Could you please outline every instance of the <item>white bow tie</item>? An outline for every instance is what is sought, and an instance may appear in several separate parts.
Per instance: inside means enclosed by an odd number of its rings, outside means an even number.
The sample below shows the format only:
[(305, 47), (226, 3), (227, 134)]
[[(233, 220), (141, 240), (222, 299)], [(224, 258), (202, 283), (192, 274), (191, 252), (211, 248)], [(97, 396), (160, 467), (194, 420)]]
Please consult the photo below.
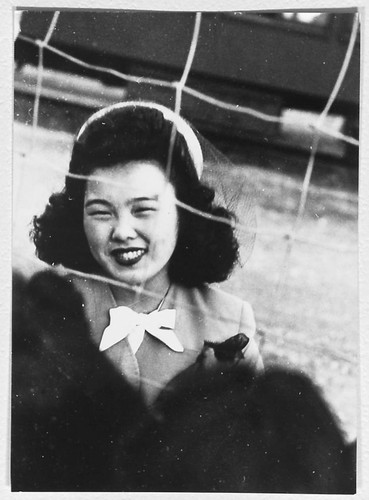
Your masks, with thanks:
[(105, 329), (103, 333), (99, 348), (100, 351), (104, 351), (118, 342), (128, 337), (128, 340), (134, 353), (136, 353), (143, 340), (145, 331), (160, 340), (173, 350), (177, 352), (183, 352), (184, 348), (174, 333), (175, 319), (176, 313), (175, 309), (169, 309), (158, 311), (154, 311), (148, 314), (142, 313), (137, 313), (128, 307), (124, 306), (120, 306), (110, 309), (110, 324)]

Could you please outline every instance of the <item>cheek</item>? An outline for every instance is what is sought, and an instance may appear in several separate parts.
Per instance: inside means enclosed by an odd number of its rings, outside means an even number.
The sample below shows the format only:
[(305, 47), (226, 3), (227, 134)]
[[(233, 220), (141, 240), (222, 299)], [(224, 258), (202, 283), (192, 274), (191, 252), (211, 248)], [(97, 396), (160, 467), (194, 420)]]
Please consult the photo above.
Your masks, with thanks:
[(165, 221), (163, 222), (164, 226), (164, 232), (163, 236), (164, 242), (168, 249), (168, 252), (173, 252), (175, 246), (177, 241), (178, 233), (178, 218), (177, 209), (167, 214)]
[(179, 219), (177, 210), (176, 210), (172, 220), (172, 231), (171, 229), (172, 238), (173, 250), (175, 246), (178, 238), (179, 223)]
[(150, 229), (151, 242), (155, 250), (156, 256), (160, 256), (165, 259), (169, 259), (173, 252), (177, 241), (178, 231), (178, 216), (176, 210), (170, 210), (162, 212)]
[(100, 224), (87, 219), (84, 219), (84, 231), (88, 242), (92, 250), (97, 248), (103, 245), (107, 240), (109, 236), (109, 229), (108, 225), (104, 224)]

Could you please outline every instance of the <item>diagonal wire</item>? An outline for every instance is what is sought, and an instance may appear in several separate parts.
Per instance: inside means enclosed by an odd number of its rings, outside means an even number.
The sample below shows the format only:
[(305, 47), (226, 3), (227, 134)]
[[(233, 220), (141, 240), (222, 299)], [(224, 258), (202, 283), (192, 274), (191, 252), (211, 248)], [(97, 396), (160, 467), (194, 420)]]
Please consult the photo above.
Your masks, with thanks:
[[(216, 106), (233, 111), (252, 115), (258, 118), (266, 121), (279, 122), (281, 118), (256, 111), (251, 108), (230, 104), (211, 97), (207, 95), (190, 88), (185, 85), (192, 62), (187, 64), (180, 82), (167, 82), (162, 80), (125, 75), (116, 71), (94, 65), (90, 65), (49, 46), (48, 43), (51, 37), (56, 24), (59, 12), (56, 12), (44, 41), (35, 41), (22, 35), (19, 37), (38, 45), (40, 49), (40, 53), (39, 64), (40, 74), (37, 81), (34, 120), (37, 126), (39, 103), (42, 84), (43, 56), (43, 51), (45, 48), (70, 59), (77, 63), (97, 70), (106, 72), (137, 83), (146, 83), (174, 88), (176, 88), (176, 110), (180, 111), (182, 92), (185, 92), (193, 96), (208, 102)], [(294, 241), (297, 235), (298, 219), (302, 217), (304, 212), (306, 201), (306, 194), (309, 187), (311, 174), (313, 169), (315, 157), (319, 141), (319, 130), (329, 135), (332, 135), (358, 146), (358, 141), (352, 138), (323, 129), (321, 124), (324, 120), (338, 92), (349, 62), (348, 51), (345, 58), (346, 64), (346, 69), (344, 69), (345, 62), (326, 106), (321, 115), (315, 128), (317, 132), (316, 139), (313, 143), (310, 159), (305, 177), (306, 186), (304, 198), (304, 189), (301, 197), (298, 214), (295, 225), (296, 229), (293, 239)], [(349, 43), (356, 38), (353, 36), (354, 28)], [(358, 16), (356, 16), (356, 31), (357, 33)], [(190, 58), (190, 53), (187, 61), (188, 62)]]
[(319, 131), (320, 133), (334, 138), (358, 147), (359, 145), (359, 140), (353, 137), (350, 137), (338, 131), (335, 131), (325, 127), (321, 125), (316, 124), (311, 127)]
[(58, 10), (54, 14), (45, 37), (43, 41), (38, 41), (39, 53), (38, 63), (37, 80), (36, 84), (34, 105), (32, 125), (33, 134), (32, 143), (32, 150), (35, 143), (35, 132), (38, 124), (39, 112), (40, 100), (42, 88), (44, 65), (44, 61), (43, 57), (44, 53), (44, 49), (48, 44), (50, 40), (56, 26), (60, 13)]
[[(175, 88), (179, 82), (172, 82), (160, 79), (131, 75), (106, 67), (88, 63), (59, 49), (49, 45), (45, 45), (44, 48), (62, 57), (79, 66), (99, 72), (114, 76), (122, 80), (140, 84), (146, 84), (155, 86), (159, 86), (167, 88)], [(273, 123), (283, 123), (283, 117), (268, 114), (254, 109), (250, 107), (229, 103), (211, 96), (185, 85), (183, 88), (183, 92), (209, 104), (232, 112), (249, 115), (261, 120)], [(333, 137), (345, 142), (358, 146), (360, 141), (352, 137), (319, 127), (325, 134)], [(19, 33), (18, 38), (26, 42), (39, 45), (40, 41)]]
[[(32, 133), (30, 149), (30, 154), (33, 151), (36, 143), (36, 132), (38, 124), (40, 103), (40, 99), (42, 90), (44, 63), (43, 54), (44, 56), (44, 47), (47, 46), (50, 40), (57, 23), (60, 12), (56, 11), (53, 16), (46, 34), (44, 40), (39, 40), (35, 42), (39, 49), (38, 55), (37, 79), (36, 83), (34, 103), (32, 121)], [(18, 186), (17, 193), (15, 198), (19, 199), (19, 193), (21, 192), (23, 183), (23, 176)], [(20, 39), (22, 36), (20, 33), (18, 36)]]
[[(234, 223), (232, 220), (221, 216), (216, 216), (203, 211), (176, 199), (175, 202), (177, 206), (194, 214), (212, 221), (229, 225), (237, 229), (259, 235), (265, 237), (277, 237), (288, 240), (290, 236), (288, 232), (279, 230), (263, 230), (259, 227), (257, 228), (250, 225), (244, 225), (239, 222)], [(51, 169), (64, 176), (79, 180), (92, 180), (110, 185), (120, 185), (120, 182), (110, 180), (104, 177), (96, 175), (87, 175), (65, 172), (65, 168), (59, 166), (53, 162), (42, 162), (38, 159), (38, 165), (47, 169)], [(297, 232), (294, 239), (295, 242), (311, 245), (333, 251), (337, 253), (352, 253), (357, 252), (357, 245), (341, 245), (325, 243), (312, 238), (300, 237)], [(33, 156), (28, 156), (27, 162), (32, 166)], [(326, 195), (333, 195), (330, 191), (326, 189)]]
[[(81, 67), (105, 74), (108, 74), (122, 80), (139, 84), (143, 83), (146, 84), (173, 88), (174, 84), (165, 80), (155, 78), (130, 75), (114, 69), (103, 66), (90, 63), (87, 62), (55, 47), (51, 45), (47, 44), (44, 48), (57, 55)], [(19, 34), (18, 38), (26, 42), (38, 45), (43, 42), (42, 41), (34, 39), (23, 34)]]
[[(182, 98), (182, 93), (190, 72), (193, 62), (198, 42), (202, 16), (200, 12), (197, 12), (196, 14), (193, 34), (189, 51), (183, 73), (180, 81), (176, 83), (175, 87), (176, 91), (175, 98), (175, 107), (174, 112), (178, 115), (180, 115)], [(173, 154), (174, 144), (177, 131), (174, 122), (172, 125), (168, 155), (167, 164), (166, 168), (167, 178), (169, 178)]]
[[(181, 111), (182, 89), (186, 82), (191, 69), (195, 54), (199, 37), (201, 22), (201, 13), (197, 11), (195, 18), (194, 28), (190, 46), (182, 76), (176, 87), (175, 108), (174, 112), (179, 116)], [(172, 166), (173, 154), (177, 130), (176, 124), (173, 121), (171, 128), (167, 158), (166, 170), (166, 176), (169, 181)]]
[(183, 89), (184, 92), (210, 104), (217, 107), (230, 111), (243, 114), (247, 114), (254, 117), (264, 121), (275, 123), (280, 123), (283, 121), (283, 117), (268, 114), (261, 112), (250, 107), (234, 104), (228, 103), (199, 91), (186, 86)]
[[(60, 276), (66, 278), (71, 278), (71, 276), (76, 276), (82, 278), (123, 288), (139, 290), (138, 288), (107, 277), (95, 274), (83, 272), (62, 266), (54, 266), (43, 263), (43, 269), (49, 269), (56, 273)], [(345, 355), (332, 348), (322, 345), (318, 345), (306, 344), (302, 341), (296, 338), (290, 338), (288, 343), (297, 349), (304, 349), (316, 354), (320, 353), (333, 359), (339, 360), (356, 367), (357, 362), (355, 355)], [(277, 341), (281, 339), (280, 335), (276, 334), (272, 330), (258, 329), (257, 334), (262, 340), (265, 336), (274, 337)], [(218, 313), (216, 317), (230, 324), (238, 323), (238, 318), (231, 317), (228, 315)], [(184, 310), (195, 312), (198, 310), (197, 305), (189, 304), (179, 306)], [(161, 299), (162, 295), (155, 292), (151, 292), (143, 289), (142, 293), (146, 296)], [(35, 257), (25, 254), (22, 250), (21, 257), (26, 260), (31, 264), (35, 262)]]
[[(317, 121), (317, 126), (313, 138), (310, 155), (303, 183), (301, 196), (295, 222), (292, 230), (289, 235), (282, 267), (282, 272), (276, 290), (276, 301), (279, 298), (281, 291), (285, 284), (289, 270), (290, 263), (290, 259), (296, 236), (299, 230), (305, 212), (307, 197), (316, 156), (321, 136), (319, 128), (324, 122), (336, 98), (346, 74), (352, 55), (358, 31), (359, 21), (358, 13), (354, 18), (350, 38), (344, 59), (338, 76), (334, 86), (325, 106)], [(271, 309), (275, 312), (275, 306)]]

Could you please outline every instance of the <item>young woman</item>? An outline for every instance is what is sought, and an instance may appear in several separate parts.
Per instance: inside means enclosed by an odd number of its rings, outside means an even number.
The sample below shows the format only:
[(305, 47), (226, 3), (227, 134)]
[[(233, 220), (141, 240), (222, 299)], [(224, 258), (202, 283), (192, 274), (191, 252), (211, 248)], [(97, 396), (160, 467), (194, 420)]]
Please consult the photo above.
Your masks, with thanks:
[(161, 389), (175, 376), (195, 362), (206, 341), (219, 343), (242, 332), (248, 337), (248, 344), (242, 348), (241, 362), (261, 371), (263, 364), (254, 338), (255, 324), (252, 309), (248, 303), (208, 285), (223, 281), (231, 274), (239, 254), (232, 213), (214, 202), (214, 191), (201, 181), (206, 164), (199, 136), (188, 123), (166, 107), (154, 103), (140, 102), (126, 102), (111, 106), (92, 115), (82, 127), (74, 143), (69, 170), (63, 191), (52, 195), (43, 214), (34, 218), (33, 238), (39, 258), (52, 265), (60, 264), (67, 268), (69, 278), (83, 296), (83, 305), (92, 340), (123, 376), (140, 391), (148, 404), (153, 403)]

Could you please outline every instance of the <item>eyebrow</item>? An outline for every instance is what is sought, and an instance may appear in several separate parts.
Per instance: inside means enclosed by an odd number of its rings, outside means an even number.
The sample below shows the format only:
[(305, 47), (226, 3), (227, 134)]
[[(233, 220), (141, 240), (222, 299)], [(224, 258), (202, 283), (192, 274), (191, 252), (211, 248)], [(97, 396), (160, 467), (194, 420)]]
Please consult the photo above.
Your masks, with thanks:
[(144, 196), (133, 198), (129, 201), (135, 202), (140, 201), (158, 201), (159, 199), (159, 195), (154, 195), (152, 196)]
[[(93, 198), (94, 199), (87, 200), (84, 206), (86, 209), (90, 206), (95, 204), (99, 204), (110, 207), (111, 203), (105, 199)], [(158, 201), (159, 199), (159, 195), (154, 195), (152, 196), (142, 196), (133, 198), (129, 200), (128, 199), (129, 203), (139, 202), (146, 201)]]
[(91, 199), (86, 202), (84, 206), (87, 208), (92, 205), (96, 204), (100, 204), (106, 206), (110, 206), (110, 203), (107, 201), (103, 199)]

